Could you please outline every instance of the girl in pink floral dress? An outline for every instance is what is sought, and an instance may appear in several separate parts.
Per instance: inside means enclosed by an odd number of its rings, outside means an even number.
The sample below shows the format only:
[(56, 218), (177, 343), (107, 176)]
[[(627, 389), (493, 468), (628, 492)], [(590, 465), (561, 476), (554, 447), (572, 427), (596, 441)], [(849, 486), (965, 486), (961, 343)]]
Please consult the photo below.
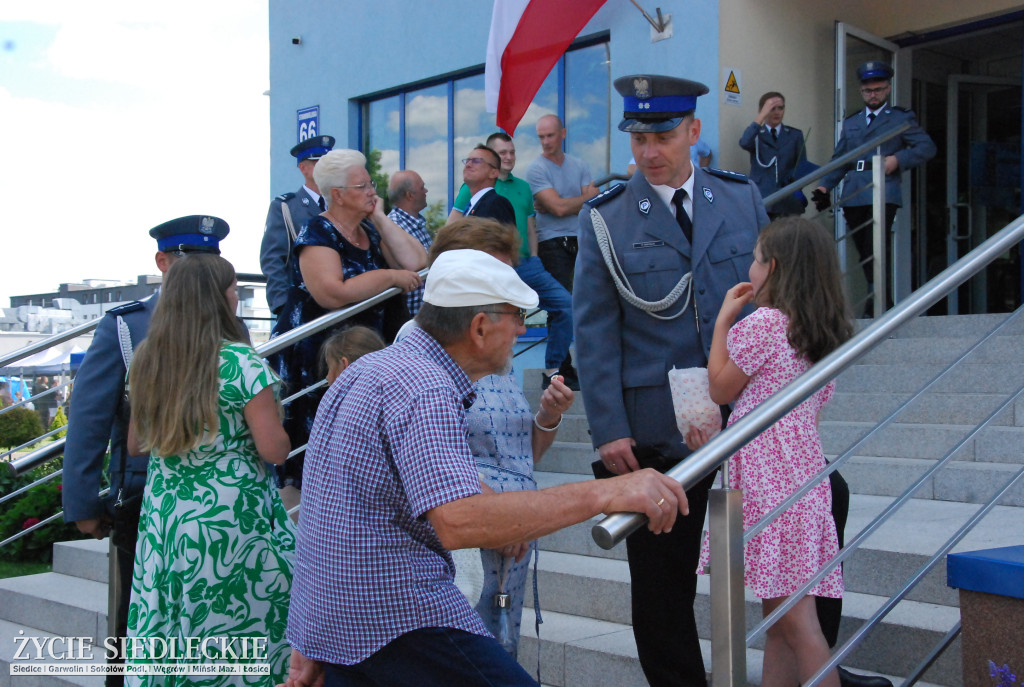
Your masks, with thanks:
[[(711, 398), (718, 404), (736, 402), (729, 424), (733, 424), (851, 337), (852, 330), (833, 241), (820, 226), (799, 218), (784, 218), (769, 225), (760, 235), (747, 281), (728, 291), (717, 319), (708, 365)], [(826, 466), (817, 427), (819, 412), (835, 391), (831, 382), (775, 423), (730, 458), (729, 487), (743, 490), (743, 529), (748, 529)], [(831, 512), (831, 489), (825, 479), (745, 545), (745, 584), (762, 599), (763, 615), (768, 615), (838, 553), (837, 535)], [(813, 596), (842, 597), (843, 588), (841, 568), (836, 567), (767, 632), (762, 687), (793, 686), (807, 681), (831, 656), (818, 621)], [(699, 431), (686, 437), (692, 449), (707, 440)], [(752, 302), (759, 308), (734, 325), (743, 307)], [(822, 684), (839, 687), (839, 678), (833, 670)], [(706, 540), (701, 559), (702, 573), (710, 555)]]

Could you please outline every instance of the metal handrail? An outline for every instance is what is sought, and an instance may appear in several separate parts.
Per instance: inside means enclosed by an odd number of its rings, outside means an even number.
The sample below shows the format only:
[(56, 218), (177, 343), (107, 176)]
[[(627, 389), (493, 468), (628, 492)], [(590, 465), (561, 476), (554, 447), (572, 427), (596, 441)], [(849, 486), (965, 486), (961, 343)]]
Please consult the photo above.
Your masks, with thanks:
[(0, 416), (15, 408), (22, 407), (30, 402), (34, 402), (49, 395), (56, 393), (65, 387), (70, 386), (71, 382), (67, 381), (50, 388), (43, 392), (39, 393), (7, 406), (0, 408)]
[(831, 173), (862, 157), (876, 148), (883, 143), (903, 133), (911, 127), (911, 123), (905, 123), (878, 136), (822, 166), (764, 198), (764, 206), (769, 206), (773, 203), (784, 198)]
[(63, 453), (64, 448), (66, 441), (66, 437), (62, 437), (41, 448), (36, 450), (21, 458), (6, 463), (10, 472), (14, 476), (20, 476), (35, 468), (40, 466), (52, 459)]
[(66, 430), (66, 426), (61, 426), (49, 431), (26, 442), (19, 446), (10, 449), (3, 453), (0, 453), (0, 460), (21, 450)]
[[(846, 343), (716, 437), (666, 474), (681, 483), (684, 489), (689, 489), (724, 462), (728, 457), (813, 394), (908, 321), (924, 312), (931, 306), (1024, 238), (1024, 214), (927, 283)], [(593, 528), (592, 535), (599, 546), (609, 550), (645, 523), (643, 514), (620, 513), (607, 516)]]
[(70, 340), (94, 330), (102, 320), (102, 316), (75, 327), (51, 336), (0, 357), (0, 368), (7, 367), (12, 363), (34, 354)]

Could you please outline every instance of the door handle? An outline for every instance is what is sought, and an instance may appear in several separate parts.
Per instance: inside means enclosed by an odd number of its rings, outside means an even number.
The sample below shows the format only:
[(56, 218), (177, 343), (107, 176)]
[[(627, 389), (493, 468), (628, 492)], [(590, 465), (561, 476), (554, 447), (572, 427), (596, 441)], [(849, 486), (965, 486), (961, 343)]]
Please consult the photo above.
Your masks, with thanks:
[[(949, 205), (951, 220), (955, 217), (958, 208), (963, 208), (968, 210), (967, 214), (967, 229), (966, 233), (960, 234), (953, 230), (952, 237), (955, 240), (965, 240), (970, 238), (973, 234), (973, 221), (969, 203), (963, 202)], [(956, 222), (959, 227), (959, 220), (957, 216)], [(952, 221), (950, 223), (952, 227)]]

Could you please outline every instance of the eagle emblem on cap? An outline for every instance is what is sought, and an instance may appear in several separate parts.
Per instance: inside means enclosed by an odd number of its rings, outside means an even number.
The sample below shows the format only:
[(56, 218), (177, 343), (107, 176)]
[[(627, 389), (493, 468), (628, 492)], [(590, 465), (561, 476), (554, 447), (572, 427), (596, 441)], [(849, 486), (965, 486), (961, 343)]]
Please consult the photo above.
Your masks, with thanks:
[(215, 223), (213, 217), (205, 217), (201, 220), (200, 227), (200, 232), (204, 234), (212, 234)]
[(323, 136), (321, 140), (322, 140), (322, 145), (326, 147), (330, 147), (330, 145), (331, 145), (329, 141), (330, 137), (326, 136)]
[(642, 99), (651, 98), (650, 83), (648, 79), (638, 77), (633, 80), (633, 84), (635, 95), (635, 97)]

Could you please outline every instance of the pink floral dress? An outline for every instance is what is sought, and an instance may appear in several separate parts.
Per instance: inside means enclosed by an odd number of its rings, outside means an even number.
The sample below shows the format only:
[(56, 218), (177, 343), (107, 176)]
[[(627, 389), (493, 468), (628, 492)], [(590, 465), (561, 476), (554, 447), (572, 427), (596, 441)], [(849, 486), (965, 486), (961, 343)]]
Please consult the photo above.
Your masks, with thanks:
[[(834, 381), (799, 405), (731, 457), (729, 468), (729, 486), (743, 491), (743, 526), (745, 531), (825, 467), (825, 461), (817, 426), (818, 413), (834, 394)], [(826, 478), (745, 545), (745, 583), (760, 599), (785, 597), (797, 590), (838, 552), (837, 534), (831, 512), (832, 498), (829, 482)], [(763, 306), (733, 326), (727, 337), (729, 356), (750, 379), (737, 401), (729, 422), (730, 426), (809, 368), (810, 364), (791, 347), (787, 338), (788, 317), (779, 310)], [(809, 591), (810, 595), (838, 598), (843, 594), (842, 572), (838, 567)], [(709, 560), (709, 542), (706, 535), (702, 548), (699, 572), (704, 573)]]

